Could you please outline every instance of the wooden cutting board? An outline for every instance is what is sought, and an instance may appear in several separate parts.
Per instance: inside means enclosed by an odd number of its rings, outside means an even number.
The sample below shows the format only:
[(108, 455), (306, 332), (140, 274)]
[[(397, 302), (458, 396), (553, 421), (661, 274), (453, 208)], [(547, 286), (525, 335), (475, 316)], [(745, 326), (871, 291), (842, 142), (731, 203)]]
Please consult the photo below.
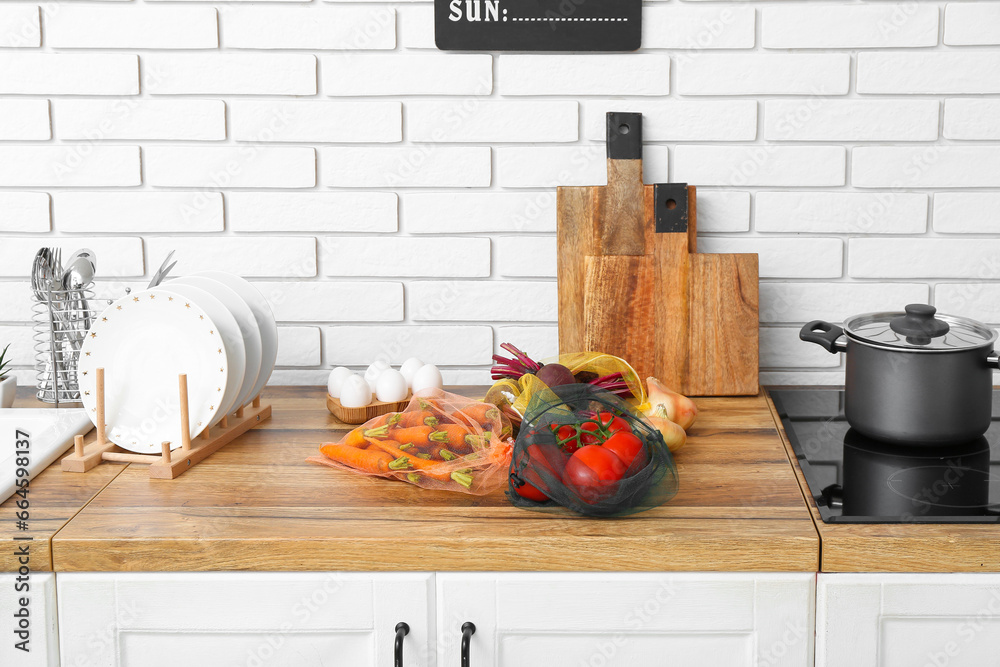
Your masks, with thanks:
[(608, 186), (558, 187), (558, 219), (559, 343), (561, 352), (600, 351), (627, 359), (643, 378), (652, 375), (683, 394), (697, 396), (758, 394), (758, 259), (756, 254), (697, 254), (696, 188), (685, 184), (644, 185), (642, 179), (642, 114), (608, 113)]

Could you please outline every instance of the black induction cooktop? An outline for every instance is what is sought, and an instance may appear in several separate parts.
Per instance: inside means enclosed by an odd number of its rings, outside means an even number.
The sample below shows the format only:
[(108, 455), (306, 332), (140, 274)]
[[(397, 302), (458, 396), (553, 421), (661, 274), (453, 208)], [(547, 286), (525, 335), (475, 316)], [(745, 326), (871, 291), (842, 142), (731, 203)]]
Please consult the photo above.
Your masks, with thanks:
[(1000, 390), (993, 393), (993, 422), (985, 435), (975, 441), (941, 446), (908, 446), (887, 444), (866, 437), (851, 429), (844, 416), (844, 390), (824, 389), (772, 389), (770, 393), (823, 521), (827, 523), (1000, 523)]

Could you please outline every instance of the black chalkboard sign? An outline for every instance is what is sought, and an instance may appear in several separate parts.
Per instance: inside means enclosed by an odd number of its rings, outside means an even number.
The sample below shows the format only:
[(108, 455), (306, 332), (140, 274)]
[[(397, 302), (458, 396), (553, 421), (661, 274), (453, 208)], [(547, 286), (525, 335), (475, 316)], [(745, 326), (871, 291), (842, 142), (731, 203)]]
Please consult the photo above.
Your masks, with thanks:
[(444, 50), (559, 51), (634, 51), (641, 45), (642, 0), (435, 0), (435, 35), (438, 48)]

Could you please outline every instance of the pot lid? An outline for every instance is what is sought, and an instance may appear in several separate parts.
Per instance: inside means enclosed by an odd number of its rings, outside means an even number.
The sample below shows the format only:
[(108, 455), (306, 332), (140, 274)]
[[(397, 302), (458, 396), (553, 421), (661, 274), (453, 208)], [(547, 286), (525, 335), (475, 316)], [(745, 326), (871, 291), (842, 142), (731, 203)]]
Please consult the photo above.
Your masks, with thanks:
[(937, 314), (935, 307), (924, 304), (906, 305), (904, 312), (883, 312), (858, 315), (846, 321), (844, 327), (847, 333), (857, 339), (877, 345), (917, 350), (940, 350), (945, 351), (978, 348), (993, 344), (998, 334), (986, 325), (967, 318)]

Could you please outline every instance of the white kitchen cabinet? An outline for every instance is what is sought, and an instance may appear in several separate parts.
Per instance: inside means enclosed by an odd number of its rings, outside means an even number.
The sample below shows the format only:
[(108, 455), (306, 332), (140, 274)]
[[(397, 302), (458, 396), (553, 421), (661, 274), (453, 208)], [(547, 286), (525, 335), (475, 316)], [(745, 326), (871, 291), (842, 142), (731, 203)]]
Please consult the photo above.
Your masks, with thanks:
[(813, 664), (813, 646), (815, 573), (754, 574), (750, 573), (530, 574), (437, 574), (437, 620), (439, 667), (459, 667), (463, 623), (472, 621), (477, 629), (471, 640), (470, 667), (774, 667), (807, 667)]
[[(23, 581), (17, 581), (18, 575), (14, 573), (0, 573), (0, 628), (4, 629), (0, 643), (0, 665), (23, 667), (56, 667), (59, 663), (56, 600), (56, 581), (53, 573), (31, 573), (27, 583), (29, 587), (28, 591), (14, 589), (17, 584), (24, 585)], [(27, 652), (15, 648), (15, 644), (23, 639), (15, 636), (14, 631), (20, 623), (21, 618), (15, 617), (15, 613), (21, 614), (21, 598), (27, 598), (29, 643)]]
[(411, 627), (403, 645), (406, 667), (432, 667), (434, 627), (433, 574), (253, 573), (69, 573), (57, 575), (62, 667), (225, 667), (229, 666), (268, 667), (391, 667), (393, 660), (394, 627), (404, 621)]
[(817, 667), (981, 667), (1000, 665), (1000, 574), (820, 574), (818, 580), (817, 605)]

